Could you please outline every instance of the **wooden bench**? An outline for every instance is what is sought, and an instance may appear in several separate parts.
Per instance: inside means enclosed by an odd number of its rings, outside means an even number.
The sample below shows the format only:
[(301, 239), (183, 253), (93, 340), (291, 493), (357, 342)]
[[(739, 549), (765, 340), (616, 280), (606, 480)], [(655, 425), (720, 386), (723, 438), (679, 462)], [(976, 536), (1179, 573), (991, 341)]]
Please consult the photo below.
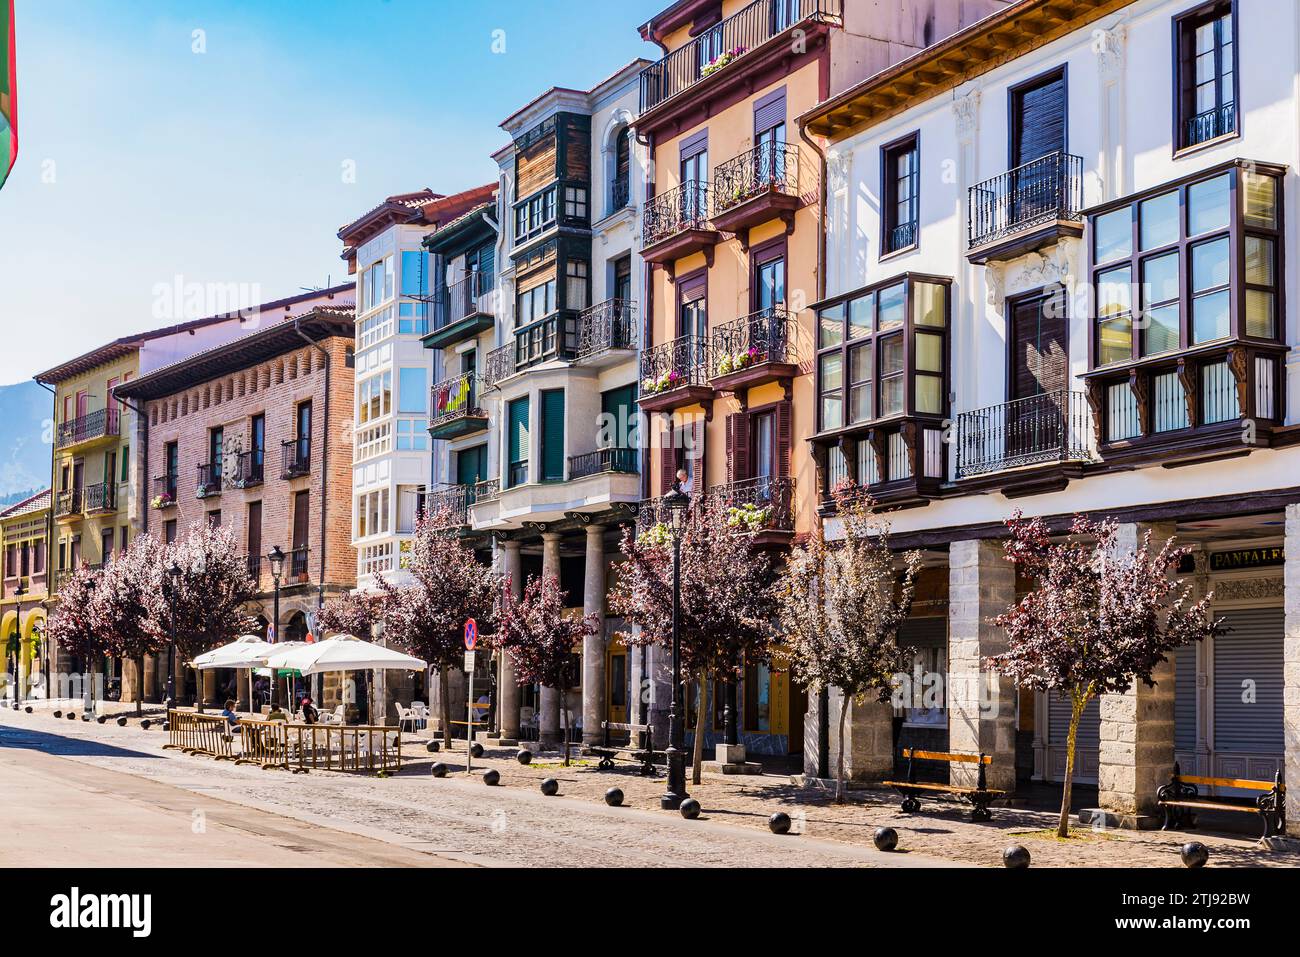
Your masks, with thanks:
[[(1157, 803), (1164, 813), (1163, 830), (1193, 829), (1196, 825), (1196, 811), (1215, 811), (1257, 814), (1263, 819), (1263, 839), (1285, 832), (1286, 785), (1283, 781), (1281, 768), (1277, 772), (1273, 781), (1208, 777), (1182, 774), (1179, 766), (1176, 762), (1170, 782), (1157, 789)], [(1230, 788), (1266, 792), (1257, 797), (1253, 805), (1200, 795), (1200, 787)]]
[[(612, 770), (616, 759), (622, 759), (639, 763), (642, 776), (651, 776), (655, 774), (654, 761), (658, 754), (652, 747), (646, 747), (645, 742), (649, 742), (652, 729), (649, 725), (602, 721), (601, 725), (604, 732), (604, 743), (599, 745), (589, 745), (584, 748), (584, 753), (599, 757), (598, 770)], [(625, 731), (632, 735), (645, 735), (642, 745), (634, 744), (632, 739), (626, 746), (620, 746), (610, 743), (610, 731)]]
[[(903, 749), (902, 755), (908, 762), (907, 782), (883, 781), (905, 797), (900, 807), (906, 814), (920, 811), (919, 795), (948, 793), (972, 805), (970, 817), (972, 821), (986, 821), (991, 819), (989, 803), (1006, 795), (1004, 791), (987, 788), (985, 768), (991, 764), (991, 757), (984, 754), (975, 755), (945, 752), (933, 752), (916, 749)], [(977, 765), (977, 785), (973, 788), (950, 784), (924, 783), (916, 781), (916, 764), (918, 760), (963, 764), (972, 763)]]

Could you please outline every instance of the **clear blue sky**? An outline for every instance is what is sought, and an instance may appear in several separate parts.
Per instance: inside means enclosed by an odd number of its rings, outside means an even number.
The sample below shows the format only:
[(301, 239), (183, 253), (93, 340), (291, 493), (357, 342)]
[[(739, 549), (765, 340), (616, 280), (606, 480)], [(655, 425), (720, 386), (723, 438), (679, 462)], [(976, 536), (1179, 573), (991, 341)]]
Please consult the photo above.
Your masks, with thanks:
[[(155, 318), (156, 286), (175, 281), (242, 285), (271, 299), (344, 277), (336, 228), (389, 195), (423, 187), (447, 193), (495, 179), (490, 153), (506, 142), (499, 121), (551, 85), (590, 87), (636, 56), (658, 57), (657, 47), (642, 42), (635, 29), (670, 0), (224, 0), (17, 0), (20, 155), (0, 202), (0, 384), (17, 381), (118, 336), (165, 323)], [(343, 163), (355, 160), (356, 183), (343, 182)], [(504, 31), (505, 53), (493, 53), (494, 31)], [(193, 53), (195, 30), (202, 30), (207, 52)]]

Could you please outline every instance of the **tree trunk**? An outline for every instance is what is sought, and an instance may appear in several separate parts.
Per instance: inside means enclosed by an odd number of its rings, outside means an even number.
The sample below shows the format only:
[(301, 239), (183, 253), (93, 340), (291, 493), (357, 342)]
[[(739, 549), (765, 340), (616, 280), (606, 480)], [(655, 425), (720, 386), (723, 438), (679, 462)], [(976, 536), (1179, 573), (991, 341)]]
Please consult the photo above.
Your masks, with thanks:
[(839, 728), (837, 752), (837, 760), (835, 804), (845, 804), (844, 791), (844, 732), (846, 719), (852, 698), (846, 693), (842, 692), (842, 699), (838, 724)]
[(707, 699), (707, 673), (702, 671), (697, 677), (698, 689), (698, 702), (693, 753), (692, 784), (701, 785), (704, 734), (706, 715), (706, 707), (711, 708), (711, 704)]
[(570, 767), (570, 729), (571, 713), (568, 704), (568, 696), (566, 691), (560, 691), (563, 719), (563, 724), (562, 733), (563, 741), (564, 767)]
[(143, 714), (143, 696), (145, 656), (142, 652), (136, 659), (137, 670), (135, 694), (136, 716), (140, 718)]
[(449, 697), (449, 691), (450, 685), (448, 668), (444, 667), (440, 669), (440, 677), (441, 720), (443, 732), (444, 747), (447, 751), (451, 750), (452, 743), (451, 728), (451, 709)]
[(1091, 692), (1072, 690), (1072, 709), (1067, 738), (1067, 758), (1062, 803), (1056, 834), (1058, 838), (1068, 838), (1070, 808), (1071, 802), (1077, 732), (1083, 711), (1091, 697)]

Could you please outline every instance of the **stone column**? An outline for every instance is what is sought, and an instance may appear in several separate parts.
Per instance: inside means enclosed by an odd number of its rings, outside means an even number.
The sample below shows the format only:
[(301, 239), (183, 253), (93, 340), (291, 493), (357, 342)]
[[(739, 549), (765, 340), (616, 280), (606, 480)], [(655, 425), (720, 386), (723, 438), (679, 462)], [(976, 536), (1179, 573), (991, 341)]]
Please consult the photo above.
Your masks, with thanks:
[[(161, 696), (158, 689), (158, 665), (155, 655), (146, 655), (144, 661), (143, 687), (144, 693), (143, 700), (150, 703), (159, 701)], [(246, 688), (242, 697), (248, 696)]]
[[(1172, 656), (1153, 672), (1154, 688), (1137, 681), (1127, 694), (1100, 696), (1100, 737), (1098, 779), (1098, 799), (1102, 808), (1120, 816), (1120, 823), (1141, 826), (1139, 818), (1155, 810), (1156, 789), (1170, 779), (1175, 758), (1174, 663)], [(1147, 530), (1152, 532), (1152, 548), (1158, 550), (1175, 531), (1174, 523), (1143, 524), (1120, 524), (1117, 542), (1117, 558), (1130, 557), (1136, 553)]]
[[(545, 750), (557, 748), (561, 741), (560, 718), (560, 699), (561, 689), (552, 688), (543, 686), (541, 690), (541, 712), (539, 722), (539, 743), (541, 748)], [(560, 575), (560, 552), (561, 534), (556, 532), (543, 532), (543, 565), (542, 574), (544, 579), (553, 577), (558, 580)]]
[[(990, 619), (1005, 610), (1015, 599), (1014, 567), (1004, 559), (1000, 540), (970, 540), (952, 542), (949, 552), (949, 657), (948, 694), (950, 750), (960, 753), (987, 754), (993, 761), (987, 769), (987, 787), (1012, 792), (1015, 788), (1015, 689), (1011, 680), (986, 669), (983, 661), (1008, 649), (1004, 632), (990, 623)], [(954, 764), (949, 766), (951, 783), (974, 787), (978, 769), (973, 765)]]
[[(498, 717), (500, 733), (500, 744), (507, 746), (518, 744), (520, 717), (520, 690), (513, 661), (508, 654), (502, 654), (498, 687)], [(500, 543), (502, 562), (502, 572), (510, 579), (512, 600), (519, 600), (523, 589), (521, 553), (521, 544), (517, 541), (505, 541)]]
[(584, 592), (584, 615), (597, 617), (599, 625), (597, 633), (584, 637), (582, 657), (582, 697), (583, 741), (589, 745), (603, 741), (601, 722), (607, 719), (606, 644), (606, 568), (604, 535), (605, 527), (601, 525), (589, 525), (586, 530), (586, 546)]
[[(831, 688), (828, 697), (828, 710), (830, 739), (828, 777), (832, 779), (836, 778), (840, 751), (840, 723), (842, 710), (847, 706), (849, 710), (844, 722), (844, 740), (843, 751), (846, 780), (885, 780), (891, 778), (894, 767), (892, 732), (892, 709), (889, 704), (871, 700), (861, 704), (846, 698), (839, 688)], [(812, 762), (815, 769), (817, 758), (815, 749)]]
[(1285, 779), (1288, 785), (1288, 793), (1286, 813), (1288, 834), (1300, 838), (1300, 503), (1286, 506), (1285, 538), (1284, 593), (1285, 612), (1284, 627), (1284, 723)]

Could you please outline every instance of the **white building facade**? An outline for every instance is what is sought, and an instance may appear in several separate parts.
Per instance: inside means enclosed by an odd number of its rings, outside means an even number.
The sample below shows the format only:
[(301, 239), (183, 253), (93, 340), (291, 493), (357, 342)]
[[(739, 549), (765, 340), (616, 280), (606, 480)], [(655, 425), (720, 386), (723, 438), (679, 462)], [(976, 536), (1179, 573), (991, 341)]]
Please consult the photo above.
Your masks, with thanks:
[[(1185, 774), (1300, 781), (1300, 597), (1300, 492), (1294, 443), (1300, 416), (1293, 256), (1300, 131), (1300, 10), (1292, 4), (1183, 0), (1090, 3), (1023, 1), (827, 101), (801, 119), (826, 148), (827, 246), (817, 348), (818, 424), (812, 438), (824, 499), (843, 478), (866, 484), (890, 515), (897, 545), (925, 548), (935, 607), (944, 612), (935, 659), (946, 672), (947, 696), (939, 715), (907, 713), (900, 739), (993, 755), (989, 786), (1062, 779), (1068, 702), (1017, 692), (1003, 678), (980, 678), (981, 662), (1004, 649), (1004, 638), (987, 621), (1017, 599), (1017, 583), (1001, 552), (1005, 521), (1016, 509), (1064, 527), (1075, 512), (1116, 517), (1130, 548), (1149, 529), (1159, 544), (1171, 534), (1196, 550), (1185, 572), (1233, 630), (1178, 653), (1153, 687), (1102, 698), (1084, 717), (1076, 779), (1097, 786), (1099, 805), (1120, 815), (1147, 815), (1177, 760)], [(999, 692), (991, 709), (978, 701), (981, 679)], [(827, 531), (839, 534), (829, 506)]]

